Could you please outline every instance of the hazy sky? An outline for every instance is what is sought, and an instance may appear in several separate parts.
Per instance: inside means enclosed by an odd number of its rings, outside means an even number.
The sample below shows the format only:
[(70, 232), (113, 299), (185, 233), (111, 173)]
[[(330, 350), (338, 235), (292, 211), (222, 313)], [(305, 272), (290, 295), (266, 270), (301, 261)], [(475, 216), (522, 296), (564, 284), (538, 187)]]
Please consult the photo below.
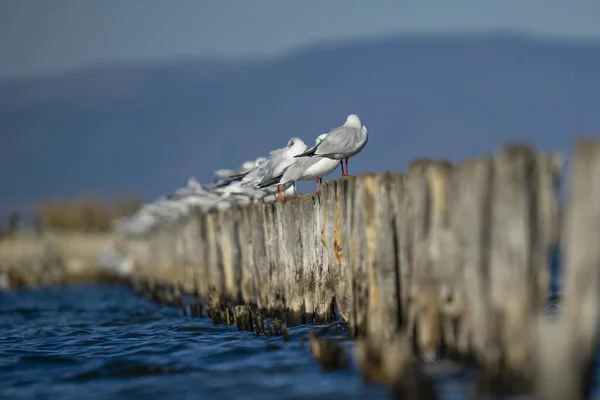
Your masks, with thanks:
[(87, 0), (0, 0), (0, 76), (62, 69), (100, 62), (170, 58), (182, 56), (215, 55), (252, 55), (273, 53), (320, 40), (398, 32), (464, 31), (488, 29), (508, 29), (537, 34), (564, 37), (600, 38), (600, 0), (508, 0), (494, 1), (472, 0), (362, 0)]

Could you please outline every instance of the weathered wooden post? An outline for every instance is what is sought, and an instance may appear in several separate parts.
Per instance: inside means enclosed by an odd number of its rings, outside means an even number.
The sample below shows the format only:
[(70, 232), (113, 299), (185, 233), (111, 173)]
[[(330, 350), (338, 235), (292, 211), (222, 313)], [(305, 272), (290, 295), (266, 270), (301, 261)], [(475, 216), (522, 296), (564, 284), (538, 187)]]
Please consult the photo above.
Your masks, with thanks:
[(329, 264), (326, 245), (323, 241), (326, 236), (326, 228), (324, 220), (326, 217), (325, 202), (322, 196), (304, 196), (298, 200), (300, 209), (298, 210), (300, 222), (301, 242), (301, 252), (303, 290), (302, 295), (306, 321), (307, 323), (322, 322), (327, 320), (331, 302), (335, 292), (335, 286), (332, 280), (332, 273), (335, 273), (335, 266)]
[(407, 337), (399, 332), (402, 321), (401, 279), (401, 265), (402, 253), (399, 236), (404, 201), (404, 176), (396, 173), (389, 172), (381, 175), (368, 175), (359, 187), (363, 189), (357, 198), (363, 210), (355, 214), (358, 221), (364, 219), (365, 226), (362, 230), (366, 233), (359, 240), (365, 243), (358, 251), (367, 253), (361, 261), (367, 271), (369, 288), (367, 302), (366, 337), (359, 338), (356, 344), (355, 354), (362, 374), (369, 381), (391, 384), (408, 383), (402, 373), (411, 367), (413, 360), (412, 348)]
[(240, 281), (241, 301), (245, 303), (256, 304), (257, 300), (256, 286), (254, 280), (254, 273), (255, 269), (254, 262), (254, 247), (253, 230), (257, 229), (263, 230), (259, 227), (253, 227), (252, 218), (251, 214), (254, 206), (239, 208), (239, 218), (236, 222), (236, 229), (238, 233), (237, 237), (238, 241), (241, 282)]
[(414, 335), (421, 354), (425, 360), (433, 361), (438, 357), (442, 342), (442, 320), (440, 298), (444, 271), (449, 268), (449, 259), (446, 254), (448, 245), (444, 242), (448, 241), (446, 210), (447, 182), (451, 167), (448, 162), (440, 161), (417, 160), (411, 164), (407, 177), (407, 193), (409, 200), (405, 203), (408, 208), (406, 213), (408, 226), (407, 234), (410, 269), (407, 305), (407, 322), (406, 329), (410, 338)]
[[(353, 178), (346, 178), (338, 182), (338, 200), (340, 204), (341, 255), (341, 273), (342, 279), (345, 283), (345, 292), (339, 293), (346, 296), (344, 308), (340, 305), (340, 310), (345, 309), (346, 319), (351, 326), (351, 336), (356, 338), (358, 331), (353, 327), (356, 327), (355, 303), (354, 296), (355, 291), (354, 286), (355, 278), (353, 270), (356, 256), (355, 246), (356, 240), (356, 222), (354, 216), (354, 208), (357, 200), (355, 196), (357, 180)], [(335, 256), (339, 259), (339, 252), (336, 242), (339, 238), (337, 228), (337, 218), (335, 221), (335, 230), (333, 248)], [(340, 303), (343, 304), (343, 299), (340, 295)]]
[(178, 265), (181, 271), (181, 277), (178, 283), (184, 293), (192, 293), (194, 289), (194, 285), (193, 284), (195, 275), (194, 260), (194, 247), (197, 240), (197, 232), (195, 229), (195, 220), (191, 218), (181, 218), (179, 221), (179, 233), (176, 245), (177, 249), (176, 256), (178, 260)]
[(230, 209), (219, 213), (218, 221), (220, 234), (218, 239), (223, 265), (223, 290), (222, 294), (228, 299), (236, 304), (241, 304), (241, 284), (242, 280), (241, 273), (241, 267), (239, 235), (238, 228), (240, 217), (239, 207), (234, 207)]
[(329, 311), (325, 303), (329, 297), (334, 297), (341, 321), (349, 321), (349, 316), (351, 293), (351, 287), (349, 274), (342, 260), (343, 247), (342, 240), (342, 220), (341, 211), (344, 200), (343, 189), (344, 181), (330, 181), (323, 184), (315, 212), (320, 214), (316, 233), (317, 237), (313, 239), (313, 247), (317, 252), (313, 269), (314, 273), (313, 277), (314, 287), (318, 287), (318, 276), (327, 276), (328, 280), (319, 294), (315, 299), (315, 307), (319, 308), (317, 315), (325, 316)]
[(403, 261), (408, 267), (406, 272), (409, 276), (402, 280), (402, 301), (406, 312), (406, 322), (404, 330), (409, 338), (416, 341), (421, 350), (425, 345), (425, 340), (419, 340), (428, 329), (418, 329), (419, 321), (425, 321), (425, 317), (421, 311), (425, 308), (430, 309), (435, 306), (434, 300), (437, 301), (433, 286), (427, 280), (427, 274), (418, 262), (419, 254), (423, 253), (422, 259), (425, 255), (425, 244), (429, 226), (429, 196), (426, 179), (426, 170), (429, 160), (415, 160), (410, 164), (405, 179), (404, 221), (401, 236), (401, 247), (405, 256)]
[(303, 298), (304, 278), (302, 260), (302, 249), (303, 245), (301, 232), (302, 226), (301, 214), (303, 210), (301, 197), (295, 200), (289, 201), (283, 204), (282, 210), (280, 243), (281, 261), (279, 266), (282, 270), (282, 283), (284, 294), (286, 313), (286, 322), (288, 326), (294, 326), (302, 323), (303, 315)]
[(566, 306), (557, 319), (540, 321), (541, 328), (537, 350), (537, 361), (536, 391), (550, 400), (569, 399), (579, 400), (591, 398), (591, 393), (599, 330), (600, 304), (600, 179), (600, 141), (584, 140), (576, 144), (572, 159), (572, 169), (570, 180), (569, 201), (564, 229), (564, 298)]
[(208, 215), (199, 211), (192, 213), (192, 218), (197, 219), (199, 239), (196, 245), (196, 250), (198, 253), (198, 263), (196, 266), (196, 286), (198, 290), (198, 295), (204, 299), (208, 298), (210, 266), (211, 259), (210, 258), (210, 250), (208, 241), (207, 220)]
[(446, 282), (442, 309), (447, 317), (453, 317), (457, 326), (456, 346), (460, 355), (467, 356), (473, 351), (477, 354), (483, 353), (488, 347), (488, 287), (488, 261), (491, 202), (491, 189), (493, 173), (492, 161), (489, 157), (463, 161), (455, 167), (450, 182), (449, 201), (449, 222), (456, 246), (456, 261), (459, 272), (455, 278)]
[(268, 203), (263, 205), (264, 210), (263, 215), (265, 235), (267, 260), (266, 270), (264, 271), (265, 281), (263, 285), (267, 300), (267, 310), (273, 315), (279, 315), (284, 308), (283, 297), (283, 291), (280, 282), (280, 257), (279, 243), (277, 239), (280, 231), (278, 210), (282, 203)]
[(482, 357), (485, 374), (484, 389), (496, 392), (525, 393), (531, 392), (533, 379), (535, 346), (534, 330), (530, 329), (532, 321), (543, 311), (549, 288), (548, 270), (547, 257), (554, 243), (558, 215), (550, 205), (556, 203), (556, 194), (551, 183), (556, 178), (557, 168), (538, 168), (546, 163), (548, 156), (538, 154), (528, 145), (508, 145), (494, 158), (490, 228), (488, 328)]
[(344, 179), (333, 182), (326, 182), (323, 186), (323, 196), (326, 200), (324, 207), (326, 211), (326, 219), (324, 218), (327, 230), (327, 239), (328, 259), (330, 267), (336, 272), (337, 280), (335, 287), (335, 297), (340, 319), (347, 322), (351, 321), (353, 312), (352, 299), (352, 276), (350, 266), (350, 247), (352, 218), (351, 213), (354, 202), (353, 194), (355, 179)]
[(399, 332), (403, 313), (401, 298), (402, 271), (405, 266), (401, 265), (402, 254), (401, 253), (399, 233), (403, 215), (404, 183), (404, 175), (389, 172), (376, 176), (369, 182), (376, 187), (364, 193), (373, 203), (372, 218), (373, 216), (371, 236), (368, 243), (373, 259), (371, 264), (374, 284), (371, 292), (369, 308), (368, 335), (378, 341), (382, 339), (386, 342), (390, 341), (393, 335)]
[(208, 253), (207, 277), (208, 291), (208, 311), (214, 323), (220, 323), (229, 324), (233, 321), (228, 321), (229, 314), (222, 299), (225, 292), (225, 284), (223, 262), (222, 250), (220, 238), (221, 234), (220, 218), (218, 213), (210, 213), (206, 215), (206, 237)]
[(349, 267), (351, 279), (352, 295), (350, 322), (350, 327), (353, 337), (361, 336), (366, 334), (367, 320), (370, 298), (369, 288), (371, 277), (369, 269), (370, 258), (367, 235), (372, 235), (368, 230), (372, 228), (367, 223), (369, 216), (373, 210), (373, 185), (371, 181), (374, 177), (370, 174), (365, 176), (345, 178), (354, 182), (353, 190), (346, 192), (346, 196), (353, 198), (353, 207), (349, 210), (350, 218), (350, 231), (349, 240), (344, 246), (349, 254)]
[[(415, 264), (429, 275), (434, 291), (432, 303), (437, 301), (437, 305), (429, 305), (428, 313), (439, 313), (438, 317), (442, 339), (446, 346), (447, 353), (454, 355), (458, 352), (456, 333), (457, 317), (449, 305), (454, 300), (452, 291), (453, 281), (461, 279), (462, 269), (458, 257), (457, 243), (455, 235), (451, 228), (449, 214), (450, 208), (451, 178), (454, 171), (451, 164), (446, 161), (438, 161), (429, 165), (427, 169), (427, 185), (429, 193), (429, 212), (428, 231), (425, 254), (425, 265), (421, 265), (421, 260), (417, 260)], [(431, 326), (435, 326), (435, 315), (429, 316)], [(435, 331), (430, 334), (435, 336)]]
[(266, 237), (264, 217), (264, 205), (258, 204), (249, 207), (248, 216), (250, 227), (250, 243), (247, 245), (252, 248), (248, 253), (249, 261), (250, 277), (253, 294), (251, 301), (255, 303), (258, 310), (265, 310), (267, 306), (267, 293), (263, 286), (267, 284), (268, 259), (266, 247)]

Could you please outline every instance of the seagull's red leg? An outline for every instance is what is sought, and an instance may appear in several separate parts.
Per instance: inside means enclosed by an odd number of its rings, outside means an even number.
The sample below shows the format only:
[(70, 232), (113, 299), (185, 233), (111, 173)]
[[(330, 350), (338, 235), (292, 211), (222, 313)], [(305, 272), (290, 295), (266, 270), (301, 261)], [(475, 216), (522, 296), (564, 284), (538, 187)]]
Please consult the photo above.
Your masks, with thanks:
[(316, 194), (319, 195), (320, 195), (319, 180), (318, 176), (316, 179), (315, 177), (316, 187)]
[(340, 163), (342, 171), (342, 177), (346, 176), (346, 174), (344, 168), (344, 164), (343, 160), (340, 160)]
[(348, 165), (349, 157), (346, 157), (345, 162), (346, 166), (345, 171), (346, 169), (346, 176), (349, 176), (349, 169)]
[(280, 201), (283, 201), (283, 194), (281, 185), (278, 185), (278, 196)]

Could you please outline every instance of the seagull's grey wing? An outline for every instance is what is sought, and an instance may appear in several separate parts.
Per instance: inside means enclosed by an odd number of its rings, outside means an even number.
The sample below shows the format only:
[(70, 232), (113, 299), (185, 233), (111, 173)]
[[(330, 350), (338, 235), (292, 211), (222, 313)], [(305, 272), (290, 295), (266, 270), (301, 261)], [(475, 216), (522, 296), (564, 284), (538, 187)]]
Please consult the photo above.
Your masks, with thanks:
[(353, 129), (343, 126), (337, 127), (330, 130), (325, 139), (321, 141), (312, 147), (301, 153), (294, 156), (296, 158), (305, 157), (309, 157), (317, 155), (329, 154), (329, 152), (324, 153), (321, 149), (323, 145), (331, 135), (335, 136), (337, 131), (342, 131), (342, 134), (347, 132), (346, 129)]
[(361, 129), (342, 126), (335, 129), (325, 137), (317, 147), (314, 154), (321, 156), (329, 156), (342, 153), (349, 149), (352, 149), (360, 138)]
[(279, 184), (281, 179), (283, 175), (283, 172), (278, 175), (273, 177), (270, 179), (263, 179), (258, 185), (259, 189), (264, 189), (274, 185)]
[(264, 173), (263, 174), (260, 179), (259, 184), (260, 185), (264, 184), (269, 181), (275, 177), (277, 168), (283, 158), (284, 157), (277, 157), (275, 158), (271, 158), (267, 165), (265, 165)]
[(286, 155), (288, 148), (283, 148), (281, 149), (277, 149), (270, 152), (270, 158), (265, 162), (259, 166), (259, 171), (260, 171), (258, 180), (260, 184), (264, 184), (267, 181), (271, 179), (276, 175), (276, 171), (281, 162), (283, 161)]
[(258, 166), (252, 170), (240, 181), (243, 186), (249, 186), (256, 185), (260, 182), (264, 175), (266, 170), (270, 163), (272, 159), (268, 159), (267, 161)]
[(247, 184), (258, 180), (263, 176), (264, 172), (271, 161), (271, 159), (267, 159), (267, 160), (261, 163), (247, 173), (241, 180), (242, 184)]
[(226, 179), (214, 184), (213, 187), (218, 188), (230, 185), (231, 183), (239, 181), (243, 179), (248, 173), (243, 174), (235, 175), (230, 176)]
[(306, 170), (311, 166), (318, 162), (321, 159), (318, 157), (299, 157), (301, 158), (296, 158), (295, 162), (284, 170), (283, 176), (280, 183), (284, 184), (293, 181), (295, 182), (301, 178)]
[(311, 165), (318, 161), (320, 159), (318, 158), (303, 157), (305, 158), (296, 158), (294, 162), (286, 166), (280, 171), (281, 168), (274, 169), (270, 172), (270, 176), (265, 175), (265, 177), (260, 181), (259, 187), (263, 188), (278, 184), (286, 184), (292, 181), (296, 181), (301, 178), (305, 170)]
[(310, 148), (301, 153), (294, 156), (295, 158), (308, 157), (309, 157), (315, 154), (316, 150), (318, 147), (322, 142), (322, 141)]

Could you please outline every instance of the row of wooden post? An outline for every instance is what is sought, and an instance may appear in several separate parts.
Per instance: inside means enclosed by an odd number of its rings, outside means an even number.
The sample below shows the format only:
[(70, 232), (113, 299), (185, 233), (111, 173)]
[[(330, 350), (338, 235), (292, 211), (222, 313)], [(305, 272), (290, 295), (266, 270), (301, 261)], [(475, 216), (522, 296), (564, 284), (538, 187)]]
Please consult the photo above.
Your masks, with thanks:
[[(564, 219), (559, 205), (557, 188), (564, 162), (558, 155), (538, 152), (528, 145), (506, 145), (496, 155), (467, 160), (454, 166), (445, 161), (415, 160), (406, 173), (365, 174), (324, 183), (321, 196), (305, 195), (284, 202), (260, 203), (211, 214), (195, 213), (190, 217), (149, 233), (145, 238), (128, 240), (140, 275), (150, 275), (181, 284), (211, 301), (213, 306), (244, 304), (285, 321), (288, 326), (332, 320), (332, 299), (341, 319), (348, 321), (361, 350), (375, 355), (388, 367), (386, 383), (397, 378), (400, 360), (432, 360), (444, 356), (474, 360), (484, 372), (486, 390), (545, 394), (550, 399), (587, 398), (597, 333), (600, 274), (600, 142), (580, 141), (571, 156), (570, 194)], [(564, 253), (565, 309), (557, 319), (544, 318), (550, 286), (549, 255), (559, 247)], [(399, 340), (415, 345), (415, 357), (393, 353), (392, 347), (407, 353), (413, 346), (393, 346)]]

